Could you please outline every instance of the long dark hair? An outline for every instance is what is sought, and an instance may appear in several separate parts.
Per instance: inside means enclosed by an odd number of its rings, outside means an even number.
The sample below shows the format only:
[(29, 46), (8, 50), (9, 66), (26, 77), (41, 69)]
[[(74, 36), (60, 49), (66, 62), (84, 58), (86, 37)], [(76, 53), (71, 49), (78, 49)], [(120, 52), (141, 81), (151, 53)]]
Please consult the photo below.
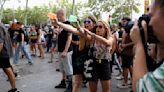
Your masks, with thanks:
[(91, 19), (91, 20), (94, 24), (94, 26), (92, 30), (93, 33), (96, 33), (96, 29), (97, 19), (94, 15), (90, 15), (86, 18), (90, 19)]

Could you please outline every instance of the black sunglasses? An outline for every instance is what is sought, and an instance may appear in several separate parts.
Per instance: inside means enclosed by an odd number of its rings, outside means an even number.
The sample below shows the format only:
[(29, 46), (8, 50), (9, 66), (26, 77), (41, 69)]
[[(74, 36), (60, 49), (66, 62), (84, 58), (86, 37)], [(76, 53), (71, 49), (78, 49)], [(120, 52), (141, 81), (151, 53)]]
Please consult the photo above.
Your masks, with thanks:
[(85, 19), (84, 24), (90, 24), (92, 22), (90, 20), (86, 20)]
[(97, 25), (96, 28), (98, 28), (102, 29), (104, 27), (100, 25)]

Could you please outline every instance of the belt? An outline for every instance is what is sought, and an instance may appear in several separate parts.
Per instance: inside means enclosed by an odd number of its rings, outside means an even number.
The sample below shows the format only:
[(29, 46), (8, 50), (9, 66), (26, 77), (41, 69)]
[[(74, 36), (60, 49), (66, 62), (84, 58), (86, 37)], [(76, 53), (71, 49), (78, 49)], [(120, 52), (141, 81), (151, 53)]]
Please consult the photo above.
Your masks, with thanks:
[(101, 63), (106, 61), (109, 62), (109, 60), (105, 59), (96, 59), (96, 63), (97, 61), (99, 64), (103, 64)]

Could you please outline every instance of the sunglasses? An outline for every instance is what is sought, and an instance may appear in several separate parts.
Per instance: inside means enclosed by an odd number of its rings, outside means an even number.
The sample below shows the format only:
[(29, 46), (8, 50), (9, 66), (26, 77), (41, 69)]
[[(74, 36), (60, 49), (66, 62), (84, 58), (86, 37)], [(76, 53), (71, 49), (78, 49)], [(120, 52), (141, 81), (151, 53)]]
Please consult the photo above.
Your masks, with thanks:
[(98, 28), (102, 29), (104, 27), (100, 25), (97, 25), (96, 28)]
[(90, 20), (86, 20), (85, 19), (84, 24), (90, 24), (92, 22)]

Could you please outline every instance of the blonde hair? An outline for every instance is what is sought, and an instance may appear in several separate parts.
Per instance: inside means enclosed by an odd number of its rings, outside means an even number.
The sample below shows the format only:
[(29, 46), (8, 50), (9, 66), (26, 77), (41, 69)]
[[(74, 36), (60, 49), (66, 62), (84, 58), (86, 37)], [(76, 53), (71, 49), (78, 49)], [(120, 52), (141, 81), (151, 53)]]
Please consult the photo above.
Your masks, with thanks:
[(105, 38), (108, 39), (109, 39), (109, 38), (111, 35), (111, 31), (109, 26), (108, 23), (102, 20), (98, 20), (97, 24), (99, 22), (101, 22), (102, 23), (105, 29), (106, 33), (105, 34)]

